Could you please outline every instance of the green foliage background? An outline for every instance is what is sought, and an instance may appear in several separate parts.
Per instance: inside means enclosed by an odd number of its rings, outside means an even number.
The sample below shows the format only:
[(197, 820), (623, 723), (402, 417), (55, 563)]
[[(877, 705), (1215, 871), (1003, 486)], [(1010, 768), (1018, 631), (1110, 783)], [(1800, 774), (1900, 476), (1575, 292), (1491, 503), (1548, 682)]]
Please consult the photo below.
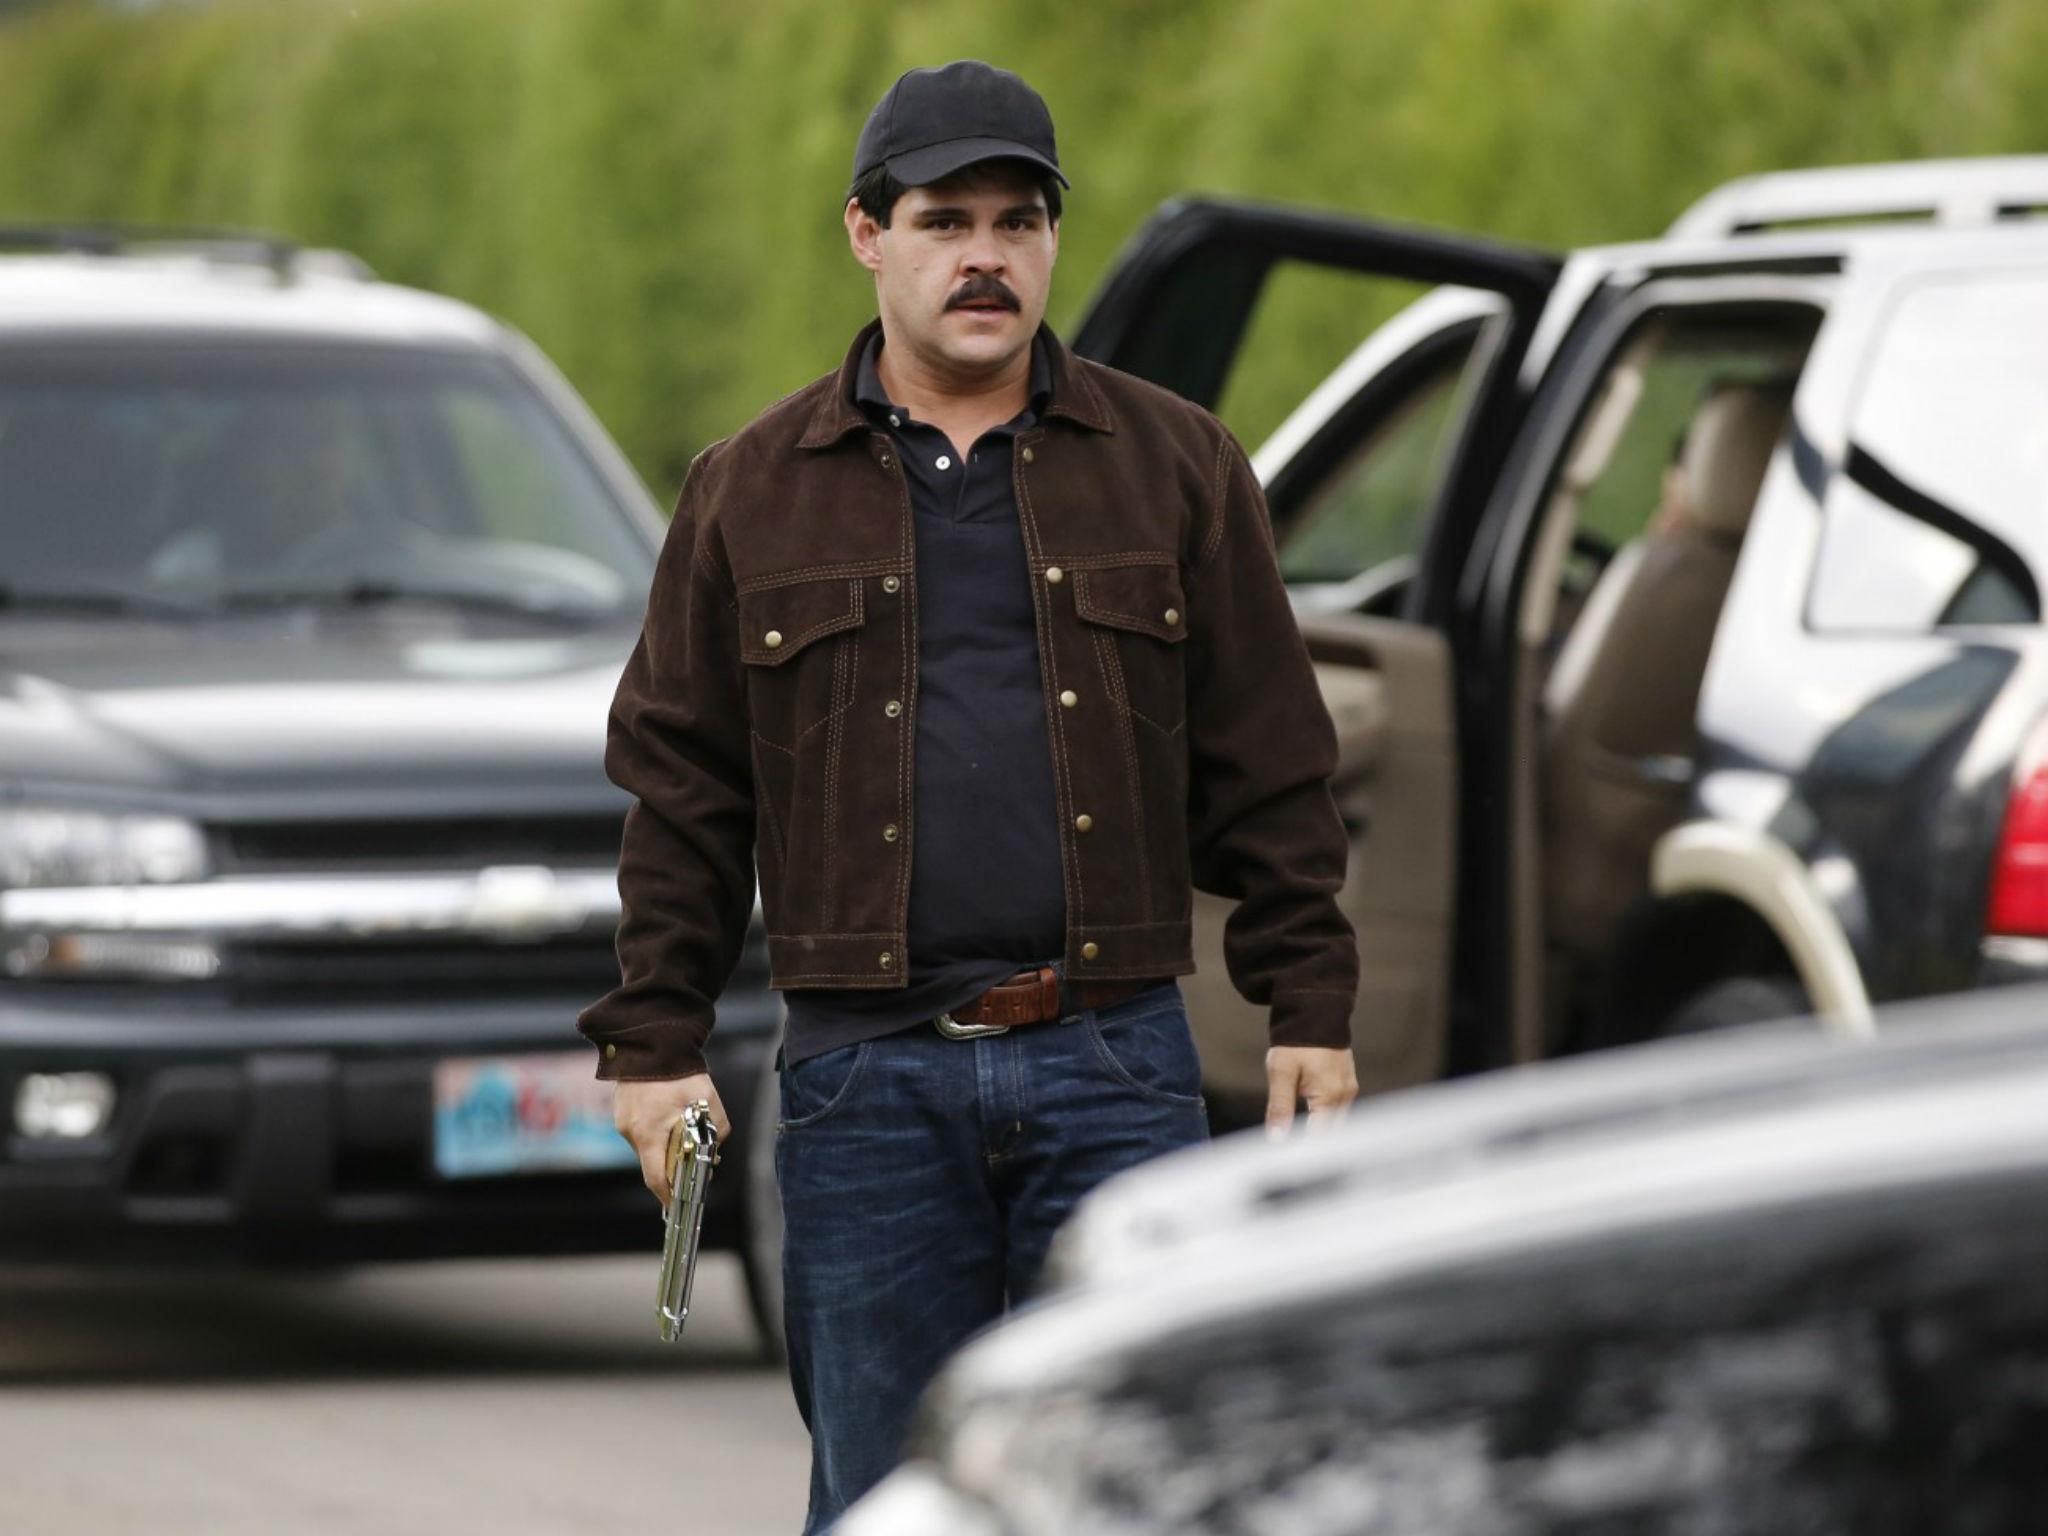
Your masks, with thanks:
[[(1783, 166), (2038, 149), (2048, 142), (2048, 7), (2034, 0), (1050, 0), (1010, 8), (954, 0), (227, 0), (139, 14), (60, 4), (0, 28), (0, 219), (101, 218), (253, 224), (359, 252), (387, 278), (455, 293), (530, 333), (582, 390), (665, 501), (695, 449), (835, 363), (873, 299), (838, 226), (852, 146), (867, 109), (900, 69), (970, 54), (1019, 70), (1049, 99), (1072, 181), (1051, 319), (1064, 333), (1119, 244), (1162, 197), (1202, 190), (1299, 201), (1557, 245), (1629, 238), (1656, 231), (1695, 196), (1732, 175)], [(1233, 385), (1225, 418), (1254, 443), (1304, 384), (1360, 333), (1356, 297), (1314, 289), (1295, 303), (1255, 372)]]

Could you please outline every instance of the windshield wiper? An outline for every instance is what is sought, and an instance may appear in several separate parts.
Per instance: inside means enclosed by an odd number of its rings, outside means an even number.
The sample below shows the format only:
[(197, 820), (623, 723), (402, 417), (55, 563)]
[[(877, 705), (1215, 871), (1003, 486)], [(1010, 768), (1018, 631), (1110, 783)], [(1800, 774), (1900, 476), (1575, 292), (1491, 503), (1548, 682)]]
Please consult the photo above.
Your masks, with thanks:
[(513, 593), (470, 588), (421, 586), (385, 581), (360, 580), (337, 586), (230, 590), (219, 595), (218, 605), (225, 610), (297, 606), (366, 607), (397, 601), (424, 601), (527, 617), (588, 619), (616, 612), (612, 606), (582, 602), (565, 603), (537, 601)]
[(132, 589), (41, 589), (0, 584), (0, 610), (37, 610), (48, 609), (191, 619), (205, 616), (210, 606), (201, 601)]

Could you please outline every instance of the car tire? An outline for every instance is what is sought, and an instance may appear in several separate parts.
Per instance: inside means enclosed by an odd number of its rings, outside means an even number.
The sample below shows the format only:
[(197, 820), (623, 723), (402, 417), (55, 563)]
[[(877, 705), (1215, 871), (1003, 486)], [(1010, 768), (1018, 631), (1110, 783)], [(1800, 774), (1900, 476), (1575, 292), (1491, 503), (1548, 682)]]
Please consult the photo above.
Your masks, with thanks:
[(1791, 978), (1768, 976), (1735, 976), (1718, 981), (1689, 996), (1659, 1022), (1653, 1037), (1666, 1038), (1699, 1034), (1740, 1025), (1802, 1017), (1812, 1013), (1812, 1005), (1802, 987)]
[(781, 1253), (783, 1225), (775, 1171), (775, 1143), (780, 1111), (780, 1075), (775, 1062), (780, 1050), (772, 1047), (757, 1080), (745, 1130), (747, 1138), (747, 1184), (744, 1192), (742, 1262), (748, 1304), (761, 1339), (763, 1356), (773, 1364), (786, 1364)]

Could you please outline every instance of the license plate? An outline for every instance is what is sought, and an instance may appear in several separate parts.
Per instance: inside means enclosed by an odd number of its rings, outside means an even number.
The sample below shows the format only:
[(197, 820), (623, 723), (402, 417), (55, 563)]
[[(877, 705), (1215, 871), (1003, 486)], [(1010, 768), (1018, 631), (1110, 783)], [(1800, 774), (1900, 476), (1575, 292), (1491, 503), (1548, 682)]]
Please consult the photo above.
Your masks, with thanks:
[(433, 1073), (434, 1165), (445, 1179), (635, 1165), (635, 1152), (613, 1126), (613, 1084), (594, 1078), (587, 1053), (547, 1052), (523, 1055), (450, 1059), (437, 1062)]

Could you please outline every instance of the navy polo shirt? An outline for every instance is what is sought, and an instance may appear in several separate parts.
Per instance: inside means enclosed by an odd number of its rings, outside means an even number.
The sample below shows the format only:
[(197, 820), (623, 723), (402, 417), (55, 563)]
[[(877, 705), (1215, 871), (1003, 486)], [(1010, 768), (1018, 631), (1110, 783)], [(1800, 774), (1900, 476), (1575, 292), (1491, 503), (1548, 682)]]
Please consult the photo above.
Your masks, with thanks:
[(919, 672), (914, 766), (912, 871), (907, 916), (908, 969), (903, 988), (786, 988), (785, 1061), (794, 1062), (826, 1050), (928, 1022), (1023, 968), (1054, 963), (1064, 955), (1066, 910), (1054, 783), (1029, 572), (1012, 479), (1013, 438), (1037, 422), (1051, 387), (1050, 363), (1042, 337), (1033, 339), (1029, 403), (1017, 416), (984, 432), (962, 459), (945, 434), (887, 399), (876, 368), (883, 337), (878, 330), (860, 358), (854, 398), (873, 422), (892, 433), (907, 480), (914, 524)]

